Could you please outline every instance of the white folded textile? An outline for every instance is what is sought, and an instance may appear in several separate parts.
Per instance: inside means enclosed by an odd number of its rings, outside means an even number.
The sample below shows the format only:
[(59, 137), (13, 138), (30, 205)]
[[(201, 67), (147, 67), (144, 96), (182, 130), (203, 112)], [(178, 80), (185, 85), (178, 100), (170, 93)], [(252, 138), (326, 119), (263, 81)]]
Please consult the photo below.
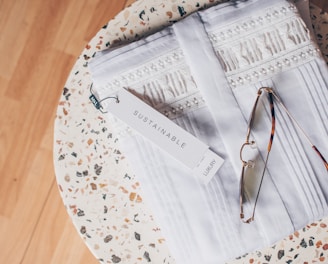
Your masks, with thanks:
[[(324, 154), (328, 155), (328, 70), (306, 26), (295, 7), (289, 1), (249, 0), (245, 1), (231, 1), (194, 14), (164, 30), (137, 42), (99, 54), (90, 65), (96, 91), (99, 99), (114, 95), (117, 90), (126, 87), (137, 96), (207, 144), (226, 161), (209, 184), (204, 185), (177, 161), (138, 133), (125, 133), (121, 138), (122, 149), (132, 165), (141, 184), (145, 201), (150, 205), (167, 241), (170, 250), (179, 264), (216, 264), (271, 244), (309, 223), (327, 215), (328, 175), (321, 161), (297, 130), (284, 111), (276, 106), (276, 133), (256, 211), (255, 221), (248, 225), (239, 220), (239, 185), (241, 166), (239, 151), (245, 139), (248, 119), (259, 87), (266, 86), (272, 87), (279, 95), (284, 103)], [(260, 104), (252, 137), (257, 141), (257, 159), (252, 180), (247, 180), (245, 214), (250, 216), (259, 182), (271, 126), (269, 110), (264, 100)], [(119, 123), (120, 130), (125, 131), (125, 126)]]

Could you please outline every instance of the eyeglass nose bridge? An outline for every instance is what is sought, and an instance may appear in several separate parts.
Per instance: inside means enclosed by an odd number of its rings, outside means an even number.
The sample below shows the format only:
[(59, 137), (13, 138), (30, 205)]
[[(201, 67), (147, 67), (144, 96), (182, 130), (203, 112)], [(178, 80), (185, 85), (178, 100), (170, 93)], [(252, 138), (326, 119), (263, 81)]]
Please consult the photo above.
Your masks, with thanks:
[(268, 93), (269, 93), (273, 94), (274, 92), (272, 88), (270, 87), (262, 87), (258, 90), (258, 94), (261, 94), (262, 90)]
[(252, 160), (250, 160), (246, 161), (243, 157), (243, 151), (246, 146), (251, 146), (249, 147), (254, 148), (256, 143), (256, 142), (252, 140), (253, 141), (247, 141), (241, 146), (240, 153), (240, 159), (243, 165), (243, 167), (252, 168), (255, 166), (255, 162)]

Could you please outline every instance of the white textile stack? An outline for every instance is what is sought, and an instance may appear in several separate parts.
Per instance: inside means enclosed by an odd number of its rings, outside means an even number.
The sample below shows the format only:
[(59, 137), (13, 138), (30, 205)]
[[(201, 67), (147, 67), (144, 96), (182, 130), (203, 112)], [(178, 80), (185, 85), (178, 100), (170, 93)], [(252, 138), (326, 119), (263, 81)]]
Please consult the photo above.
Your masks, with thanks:
[[(90, 65), (96, 93), (100, 100), (113, 95), (122, 87), (126, 87), (145, 102), (208, 145), (224, 159), (224, 164), (208, 184), (203, 184), (175, 159), (138, 133), (125, 133), (121, 139), (122, 148), (141, 183), (145, 200), (152, 209), (156, 220), (161, 227), (173, 256), (182, 264), (217, 264), (262, 247), (270, 245), (309, 223), (327, 215), (328, 181), (327, 172), (321, 161), (281, 108), (276, 107), (276, 134), (258, 202), (254, 223), (246, 224), (239, 219), (239, 185), (241, 166), (239, 155), (240, 147), (244, 143), (248, 121), (258, 89), (263, 86), (272, 87), (323, 154), (328, 156), (328, 70), (307, 26), (292, 3), (284, 0), (249, 0), (228, 2), (194, 14), (168, 28), (139, 41), (99, 54)], [(260, 103), (252, 136), (257, 144), (256, 154), (257, 158), (253, 175), (247, 175), (252, 179), (247, 181), (246, 192), (245, 215), (251, 215), (256, 194), (260, 181), (271, 125), (270, 111), (264, 100)]]

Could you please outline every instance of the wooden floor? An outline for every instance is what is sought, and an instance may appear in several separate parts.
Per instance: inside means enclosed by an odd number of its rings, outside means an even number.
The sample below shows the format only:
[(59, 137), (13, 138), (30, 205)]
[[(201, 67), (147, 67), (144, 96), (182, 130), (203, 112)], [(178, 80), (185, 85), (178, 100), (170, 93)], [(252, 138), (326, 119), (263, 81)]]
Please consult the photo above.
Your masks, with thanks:
[[(0, 0), (0, 161), (0, 263), (9, 264), (23, 263), (28, 264), (50, 263), (59, 264), (97, 263), (96, 259), (92, 256), (75, 230), (65, 210), (56, 186), (52, 157), (53, 131), (54, 118), (58, 100), (67, 77), (73, 64), (85, 45), (105, 23), (133, 0)], [(323, 5), (323, 0), (313, 0)]]
[(58, 100), (67, 77), (76, 59), (86, 44), (105, 23), (122, 9), (134, 1), (122, 0), (0, 0), (0, 161), (0, 264), (27, 264), (52, 263), (57, 264), (98, 263), (88, 250), (73, 226), (61, 200), (56, 184), (52, 159), (53, 125)]

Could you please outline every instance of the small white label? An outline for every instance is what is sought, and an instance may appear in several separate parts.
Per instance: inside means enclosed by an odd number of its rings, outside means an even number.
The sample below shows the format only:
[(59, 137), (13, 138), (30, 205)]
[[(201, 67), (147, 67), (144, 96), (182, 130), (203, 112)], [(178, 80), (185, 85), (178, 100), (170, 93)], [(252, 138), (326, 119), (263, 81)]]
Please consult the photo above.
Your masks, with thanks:
[(223, 159), (220, 157), (215, 153), (208, 148), (206, 152), (204, 154), (201, 160), (198, 165), (194, 168), (193, 169), (193, 174), (198, 177), (200, 177), (202, 181), (206, 184), (209, 183), (215, 174), (219, 169), (223, 163)]
[(122, 89), (117, 92), (118, 101), (113, 100), (108, 102), (105, 107), (108, 112), (110, 112), (146, 138), (171, 155), (193, 171), (193, 174), (200, 178), (206, 184), (209, 182), (221, 166), (224, 160), (208, 148), (208, 146), (192, 135), (177, 125), (169, 119), (160, 113), (126, 90)]

